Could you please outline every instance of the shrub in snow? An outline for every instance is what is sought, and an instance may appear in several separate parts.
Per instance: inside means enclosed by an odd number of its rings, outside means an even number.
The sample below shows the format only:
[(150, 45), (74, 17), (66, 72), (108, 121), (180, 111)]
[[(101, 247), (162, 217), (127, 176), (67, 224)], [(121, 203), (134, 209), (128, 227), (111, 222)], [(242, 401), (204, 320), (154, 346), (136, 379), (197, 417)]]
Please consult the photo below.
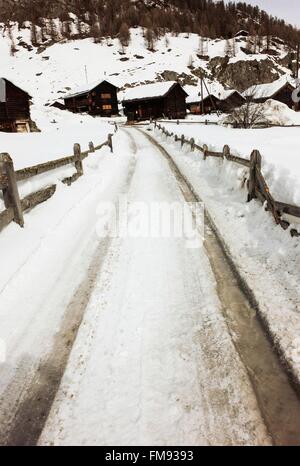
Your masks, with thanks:
[(300, 114), (289, 108), (286, 104), (270, 99), (263, 103), (258, 103), (248, 102), (240, 108), (234, 110), (230, 115), (226, 115), (221, 121), (221, 124), (227, 125), (228, 124), (239, 127), (246, 128), (252, 128), (256, 126), (279, 125), (279, 126), (298, 125), (300, 124)]

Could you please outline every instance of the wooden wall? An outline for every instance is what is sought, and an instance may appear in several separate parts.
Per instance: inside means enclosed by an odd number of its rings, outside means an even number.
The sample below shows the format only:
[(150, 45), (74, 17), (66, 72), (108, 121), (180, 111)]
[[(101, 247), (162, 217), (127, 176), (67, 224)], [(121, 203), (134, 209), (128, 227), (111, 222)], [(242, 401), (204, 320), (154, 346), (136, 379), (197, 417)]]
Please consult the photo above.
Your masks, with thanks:
[(161, 97), (145, 99), (141, 99), (134, 101), (123, 102), (125, 115), (127, 116), (130, 121), (137, 120), (148, 120), (151, 118), (156, 119), (164, 116), (172, 119), (185, 118), (186, 114), (186, 95), (180, 85), (173, 88), (166, 97)]
[(77, 113), (87, 112), (92, 115), (108, 116), (117, 115), (118, 111), (117, 88), (109, 83), (104, 81), (91, 91), (81, 95), (64, 99), (67, 110)]
[(17, 131), (16, 121), (24, 121), (29, 122), (30, 118), (30, 104), (29, 102), (30, 96), (24, 91), (15, 86), (14, 84), (8, 81), (5, 81), (6, 85), (6, 101), (0, 103), (0, 130), (5, 131)]

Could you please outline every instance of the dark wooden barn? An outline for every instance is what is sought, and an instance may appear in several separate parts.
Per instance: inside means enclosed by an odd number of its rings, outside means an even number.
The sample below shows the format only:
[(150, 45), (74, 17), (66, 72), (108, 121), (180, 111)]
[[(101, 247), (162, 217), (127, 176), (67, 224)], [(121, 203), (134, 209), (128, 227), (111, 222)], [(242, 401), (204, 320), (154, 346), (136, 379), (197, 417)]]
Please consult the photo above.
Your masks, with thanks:
[(171, 81), (167, 81), (151, 84), (138, 86), (127, 90), (123, 101), (124, 113), (127, 117), (129, 121), (137, 121), (155, 119), (162, 117), (173, 119), (186, 118), (186, 100), (187, 94), (178, 82)]
[(212, 94), (210, 94), (205, 96), (202, 102), (201, 97), (197, 95), (195, 96), (190, 96), (187, 100), (187, 106), (191, 114), (209, 114), (214, 111), (217, 111), (219, 108), (219, 102), (220, 104), (219, 98)]
[(295, 87), (289, 82), (285, 78), (281, 78), (271, 83), (253, 86), (246, 90), (243, 94), (246, 99), (250, 99), (258, 103), (265, 103), (268, 99), (272, 99), (283, 103), (287, 105), (288, 107), (297, 111), (299, 110), (299, 105), (293, 101), (293, 94)]
[(118, 103), (117, 94), (118, 88), (113, 84), (107, 80), (102, 80), (77, 89), (73, 92), (65, 96), (64, 99), (66, 109), (74, 113), (88, 113), (91, 115), (107, 116), (109, 117), (118, 114)]
[(218, 105), (219, 110), (226, 113), (231, 111), (235, 108), (241, 107), (242, 105), (246, 103), (246, 99), (239, 92), (235, 90), (229, 90), (227, 91), (223, 91), (223, 93), (221, 93)]
[(31, 98), (29, 94), (5, 78), (0, 78), (0, 131), (13, 132), (30, 132), (30, 100)]

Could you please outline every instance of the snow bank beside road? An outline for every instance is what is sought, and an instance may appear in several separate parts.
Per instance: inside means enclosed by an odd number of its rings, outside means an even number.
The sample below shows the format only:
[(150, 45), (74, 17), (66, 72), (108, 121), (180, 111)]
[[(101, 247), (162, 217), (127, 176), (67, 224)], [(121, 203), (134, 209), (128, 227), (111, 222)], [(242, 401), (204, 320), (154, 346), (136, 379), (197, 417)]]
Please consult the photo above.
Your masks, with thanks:
[[(88, 150), (88, 144), (91, 140), (95, 146), (101, 144), (107, 140), (108, 133), (114, 133), (114, 126), (110, 123), (99, 118), (93, 118), (87, 115), (75, 115), (71, 113), (53, 109), (42, 109), (34, 107), (33, 115), (42, 131), (41, 133), (0, 133), (0, 152), (8, 152), (13, 159), (15, 171), (17, 170), (64, 157), (73, 155), (73, 149), (74, 143), (80, 143), (82, 151)], [(59, 168), (28, 179), (18, 184), (19, 193), (21, 198), (71, 176), (76, 172), (75, 167), (71, 164)], [(0, 211), (4, 209), (4, 203), (2, 197), (2, 192), (0, 192)], [(92, 162), (90, 157), (86, 163), (88, 165)]]
[[(2, 400), (0, 414), (0, 439), (4, 441), (3, 433), (14, 416), (22, 397), (31, 395), (25, 392), (37, 368), (52, 350), (54, 336), (58, 333), (67, 307), (76, 289), (85, 277), (94, 253), (101, 241), (96, 234), (96, 227), (98, 218), (96, 214), (99, 203), (104, 199), (114, 201), (126, 184), (132, 161), (132, 156), (128, 149), (128, 138), (124, 135), (118, 132), (114, 156), (108, 147), (103, 148), (84, 160), (84, 175), (75, 183), (69, 187), (59, 183), (55, 195), (49, 200), (25, 214), (25, 228), (21, 230), (18, 225), (12, 223), (1, 232), (0, 239), (1, 262), (0, 275), (0, 319), (1, 323), (0, 339), (6, 346), (6, 362), (0, 365), (0, 396)], [(14, 391), (9, 390), (9, 396), (3, 397), (14, 380)]]
[(94, 118), (87, 115), (75, 115), (69, 112), (52, 109), (41, 109), (38, 107), (33, 107), (32, 112), (32, 117), (36, 121), (38, 126), (43, 131), (40, 133), (0, 133), (0, 152), (7, 152), (11, 155), (16, 170), (71, 155), (73, 155), (73, 146), (75, 142), (81, 144), (83, 151), (88, 149), (88, 142), (93, 141), (95, 145), (105, 142), (109, 133), (113, 133), (113, 126), (99, 118)]
[(218, 151), (222, 151), (224, 145), (229, 144), (232, 154), (239, 155), (244, 158), (249, 158), (252, 150), (257, 149), (261, 152), (262, 158), (262, 170), (267, 181), (271, 192), (276, 200), (300, 206), (300, 127), (290, 128), (281, 128), (277, 127), (265, 129), (235, 129), (214, 125), (205, 126), (201, 124), (183, 124), (178, 125), (174, 122), (172, 123), (163, 123), (167, 129), (179, 135), (183, 134), (187, 137), (191, 137), (195, 138), (196, 143), (208, 145), (209, 149)]

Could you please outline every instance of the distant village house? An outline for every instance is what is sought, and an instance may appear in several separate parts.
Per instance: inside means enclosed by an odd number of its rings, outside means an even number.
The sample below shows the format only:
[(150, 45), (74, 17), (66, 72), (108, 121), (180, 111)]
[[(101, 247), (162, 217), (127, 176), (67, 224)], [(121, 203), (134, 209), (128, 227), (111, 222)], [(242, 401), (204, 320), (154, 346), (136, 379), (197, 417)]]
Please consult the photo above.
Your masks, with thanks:
[(30, 125), (31, 121), (30, 114), (30, 102), (31, 96), (26, 92), (5, 78), (0, 78), (0, 131), (11, 132), (30, 132)]
[(207, 92), (205, 92), (202, 100), (200, 93), (192, 95), (189, 96), (186, 101), (187, 105), (187, 107), (189, 110), (191, 114), (209, 114), (214, 111), (218, 111), (219, 99), (213, 94), (207, 94)]
[(286, 76), (271, 83), (256, 85), (252, 86), (243, 93), (244, 97), (252, 100), (258, 103), (265, 103), (268, 99), (272, 99), (285, 104), (290, 108), (299, 111), (299, 104), (295, 103), (292, 96), (295, 87), (288, 81)]
[(117, 94), (118, 88), (107, 79), (99, 81), (78, 88), (64, 97), (64, 101), (66, 109), (74, 113), (88, 113), (91, 115), (96, 115), (109, 117), (118, 114), (118, 103)]
[(246, 101), (242, 94), (240, 93), (236, 90), (226, 90), (222, 92), (221, 91), (219, 98), (219, 107), (220, 111), (225, 112), (229, 112), (236, 108), (238, 108), (242, 106)]
[(124, 112), (128, 119), (128, 121), (139, 121), (159, 118), (163, 117), (171, 119), (186, 118), (186, 100), (187, 94), (179, 83), (172, 81), (168, 81), (166, 82), (160, 82), (152, 84), (137, 86), (138, 87), (128, 89), (125, 94), (123, 102)]
[(224, 112), (229, 112), (233, 109), (239, 107), (245, 103), (245, 99), (238, 91), (234, 90), (229, 90), (223, 91), (217, 94), (210, 93), (209, 95), (206, 89), (203, 93), (203, 98), (202, 100), (200, 91), (197, 95), (192, 95), (187, 98), (187, 105), (189, 109), (191, 114), (209, 114), (215, 111)]

